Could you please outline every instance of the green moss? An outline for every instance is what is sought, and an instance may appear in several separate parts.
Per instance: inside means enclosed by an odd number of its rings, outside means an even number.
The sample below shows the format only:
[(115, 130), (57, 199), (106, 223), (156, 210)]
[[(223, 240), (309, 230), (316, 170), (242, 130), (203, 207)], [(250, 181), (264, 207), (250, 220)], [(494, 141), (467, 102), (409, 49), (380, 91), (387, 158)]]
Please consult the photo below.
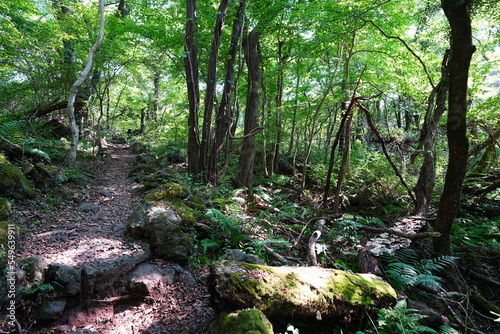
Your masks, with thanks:
[(0, 244), (2, 245), (6, 245), (7, 243), (7, 233), (9, 222), (5, 221), (0, 221)]
[(11, 206), (10, 202), (6, 199), (4, 198), (0, 198), (0, 220), (7, 220), (10, 218), (11, 214)]
[[(11, 164), (0, 164), (0, 191), (3, 190), (3, 194), (9, 197), (18, 197), (15, 199), (19, 199), (23, 197), (32, 197), (36, 194), (34, 190), (28, 182), (26, 178), (19, 168)], [(24, 195), (19, 195), (22, 193)]]
[[(230, 273), (226, 284), (232, 300), (240, 306), (247, 307), (255, 307), (267, 313), (278, 316), (286, 314), (300, 316), (308, 316), (317, 311), (327, 316), (336, 317), (355, 309), (368, 309), (381, 303), (387, 305), (396, 300), (396, 294), (392, 287), (373, 275), (358, 275), (338, 270), (328, 270), (311, 267), (271, 267), (242, 263), (228, 264)], [(233, 268), (240, 268), (236, 272)]]
[(220, 315), (218, 321), (213, 324), (210, 328), (210, 333), (225, 334), (274, 334), (272, 325), (263, 313), (256, 309), (249, 309), (228, 314), (224, 313)]
[(1, 153), (0, 154), (0, 164), (7, 164), (8, 162), (8, 161), (5, 155)]
[(183, 186), (177, 183), (165, 183), (154, 189), (146, 196), (146, 200), (153, 201), (153, 202), (166, 201), (180, 200), (182, 195), (185, 190)]

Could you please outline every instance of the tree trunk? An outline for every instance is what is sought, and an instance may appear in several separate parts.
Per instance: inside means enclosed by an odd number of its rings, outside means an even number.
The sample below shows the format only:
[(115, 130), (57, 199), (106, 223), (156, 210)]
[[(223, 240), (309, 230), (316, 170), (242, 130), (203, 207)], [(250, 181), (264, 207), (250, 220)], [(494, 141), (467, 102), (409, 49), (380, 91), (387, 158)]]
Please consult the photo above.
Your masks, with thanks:
[(433, 239), (433, 247), (436, 252), (445, 255), (451, 255), (451, 233), (453, 222), (460, 207), (461, 191), (463, 180), (467, 171), (468, 149), (468, 141), (466, 133), (467, 93), (468, 74), (472, 55), (475, 50), (472, 40), (472, 29), (468, 6), (471, 0), (442, 0), (441, 5), (450, 24), (451, 30), (451, 52), (449, 66), (449, 85), (447, 133), (449, 152), (448, 165), (443, 192), (440, 200), (437, 219), (434, 231), (441, 233), (441, 237)]
[(270, 175), (273, 175), (278, 168), (278, 165), (280, 157), (280, 149), (282, 138), (282, 119), (281, 112), (283, 95), (284, 83), (284, 58), (282, 50), (284, 41), (278, 40), (278, 60), (277, 83), (276, 101), (275, 126), (275, 133), (273, 146), (272, 151), (271, 163), (270, 168)]
[(198, 55), (196, 35), (196, 0), (186, 0), (187, 7), (184, 46), (184, 63), (186, 74), (187, 89), (189, 105), (188, 128), (188, 169), (190, 173), (197, 174), (200, 172), (199, 167), (200, 149), (198, 119), (198, 112), (200, 99), (199, 86), (199, 78)]
[(226, 65), (226, 72), (222, 97), (215, 121), (215, 135), (210, 157), (209, 159), (208, 180), (209, 183), (216, 185), (218, 184), (218, 163), (220, 155), (224, 147), (224, 142), (230, 127), (230, 122), (229, 118), (230, 112), (230, 101), (232, 92), (234, 73), (234, 65), (242, 29), (245, 9), (246, 5), (246, 1), (242, 0), (239, 5), (235, 20), (233, 26), (230, 45), (229, 56)]
[[(200, 152), (200, 171), (207, 171), (209, 163), (209, 158), (211, 134), (212, 120), (213, 110), (216, 103), (217, 66), (220, 45), (222, 34), (222, 30), (230, 0), (222, 0), (219, 6), (217, 13), (210, 53), (207, 73), (205, 98), (204, 103), (204, 114)], [(205, 175), (205, 181), (208, 181), (207, 175)]]
[(440, 120), (446, 108), (446, 99), (448, 91), (448, 54), (446, 54), (442, 63), (442, 74), (441, 81), (433, 89), (429, 97), (427, 111), (421, 131), (420, 137), (420, 141), (415, 153), (410, 160), (414, 161), (416, 154), (422, 153), (424, 160), (421, 166), (417, 183), (413, 189), (416, 197), (416, 202), (415, 215), (425, 216), (428, 212), (436, 179), (436, 163), (435, 140)]
[(68, 164), (73, 165), (76, 161), (77, 151), (79, 136), (79, 129), (76, 123), (75, 112), (75, 101), (81, 86), (89, 74), (92, 67), (93, 58), (100, 46), (104, 35), (104, 24), (105, 20), (104, 11), (104, 0), (100, 0), (99, 4), (100, 22), (98, 37), (96, 41), (89, 51), (87, 62), (85, 68), (80, 73), (77, 79), (72, 86), (70, 92), (67, 109), (72, 134), (71, 147), (68, 159)]
[[(261, 79), (260, 64), (260, 57), (258, 52), (259, 32), (253, 29), (243, 41), (243, 45), (248, 71), (248, 89), (247, 102), (245, 114), (245, 125), (244, 134), (248, 135), (256, 129), (257, 125)], [(255, 135), (251, 135), (245, 138), (241, 149), (238, 179), (239, 186), (247, 188), (251, 192), (253, 185), (253, 176), (256, 148), (256, 140)]]

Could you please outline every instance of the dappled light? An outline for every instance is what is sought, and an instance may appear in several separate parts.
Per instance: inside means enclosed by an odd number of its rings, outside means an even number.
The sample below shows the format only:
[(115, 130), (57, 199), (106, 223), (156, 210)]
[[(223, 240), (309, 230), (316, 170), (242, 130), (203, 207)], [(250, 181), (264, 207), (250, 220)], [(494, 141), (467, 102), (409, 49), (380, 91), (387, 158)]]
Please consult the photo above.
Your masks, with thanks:
[(102, 0), (0, 0), (0, 333), (75, 334), (229, 334), (234, 333), (289, 334), (500, 333), (500, 47), (500, 2), (479, 0), (443, 1), (220, 0), (216, 1)]

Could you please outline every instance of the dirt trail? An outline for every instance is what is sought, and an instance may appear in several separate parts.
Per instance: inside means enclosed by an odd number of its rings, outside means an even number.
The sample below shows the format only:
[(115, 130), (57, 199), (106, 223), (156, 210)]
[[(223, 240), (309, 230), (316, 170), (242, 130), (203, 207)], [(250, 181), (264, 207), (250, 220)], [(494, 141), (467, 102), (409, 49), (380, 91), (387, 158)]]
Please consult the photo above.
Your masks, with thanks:
[(19, 217), (20, 222), (26, 219), (30, 224), (30, 234), (25, 234), (21, 240), (23, 247), (21, 257), (28, 257), (34, 255), (41, 255), (50, 263), (59, 263), (79, 267), (84, 263), (96, 257), (109, 258), (130, 254), (142, 247), (136, 242), (125, 237), (123, 233), (125, 229), (128, 217), (138, 205), (140, 197), (131, 191), (135, 185), (126, 178), (131, 165), (136, 158), (127, 144), (112, 144), (111, 148), (112, 152), (108, 158), (98, 163), (98, 176), (93, 180), (89, 178), (83, 190), (83, 203), (64, 205), (52, 211), (48, 210), (37, 210), (32, 208), (24, 208), (24, 217)]
[[(142, 199), (131, 190), (138, 185), (128, 180), (128, 172), (136, 156), (127, 144), (112, 144), (110, 156), (98, 164), (98, 173), (94, 180), (90, 179), (84, 190), (83, 202), (79, 203), (66, 204), (54, 210), (48, 210), (47, 205), (41, 205), (40, 199), (27, 203), (17, 205), (15, 219), (20, 226), (24, 226), (24, 232), (21, 237), (22, 248), (19, 259), (41, 254), (49, 263), (60, 263), (80, 268), (96, 259), (112, 260), (124, 255), (132, 255), (142, 250), (140, 242), (128, 238), (124, 233), (128, 218)], [(190, 274), (175, 264), (167, 264), (180, 269), (173, 284), (160, 286), (154, 294), (146, 298), (130, 298), (124, 291), (122, 295), (99, 301), (93, 301), (89, 307), (78, 307), (69, 311), (60, 319), (52, 323), (32, 327), (29, 333), (70, 333), (84, 329), (88, 333), (111, 334), (165, 333), (192, 334), (203, 333), (215, 314), (206, 282), (208, 275), (207, 269), (194, 270)], [(194, 284), (185, 284), (181, 278), (185, 274), (195, 278)], [(152, 259), (148, 262), (161, 266), (163, 261)]]

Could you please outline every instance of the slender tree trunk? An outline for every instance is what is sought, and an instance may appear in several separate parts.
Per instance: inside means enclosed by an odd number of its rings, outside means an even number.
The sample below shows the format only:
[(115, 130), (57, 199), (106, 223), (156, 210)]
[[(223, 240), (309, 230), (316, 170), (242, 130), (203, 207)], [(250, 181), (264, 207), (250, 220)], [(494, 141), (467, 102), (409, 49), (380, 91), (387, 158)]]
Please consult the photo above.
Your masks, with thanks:
[(246, 5), (246, 1), (242, 0), (239, 5), (235, 20), (233, 24), (229, 53), (229, 57), (226, 63), (226, 72), (222, 97), (215, 121), (215, 133), (214, 140), (209, 160), (208, 178), (208, 182), (215, 185), (218, 185), (218, 163), (220, 155), (224, 147), (224, 143), (230, 127), (230, 121), (229, 117), (230, 113), (230, 102), (233, 85), (234, 71), (234, 66), (240, 38), (243, 26), (244, 13)]
[[(428, 212), (429, 207), (436, 180), (436, 163), (435, 140), (440, 120), (446, 108), (446, 99), (448, 92), (448, 55), (445, 55), (442, 64), (442, 74), (441, 81), (433, 89), (429, 97), (427, 110), (422, 127), (420, 137), (420, 142), (417, 148), (417, 155), (421, 150), (424, 160), (420, 169), (418, 181), (413, 189), (416, 197), (416, 202), (415, 215), (425, 216)], [(415, 154), (411, 160), (415, 160)]]
[(161, 74), (159, 70), (156, 70), (154, 73), (153, 82), (154, 86), (153, 105), (153, 112), (152, 119), (150, 120), (157, 121), (158, 119), (158, 115), (160, 111), (159, 101), (161, 96), (160, 86), (160, 82)]
[(270, 175), (273, 175), (278, 168), (278, 165), (280, 157), (280, 149), (282, 138), (282, 115), (281, 117), (282, 109), (281, 111), (282, 106), (284, 79), (284, 61), (283, 50), (282, 52), (284, 41), (279, 40), (278, 45), (278, 62), (277, 85), (276, 99), (275, 126), (275, 132), (270, 169)]
[(184, 45), (184, 63), (186, 74), (187, 91), (189, 104), (188, 127), (188, 169), (190, 173), (197, 174), (200, 172), (199, 167), (200, 144), (199, 139), (198, 113), (200, 100), (199, 85), (199, 72), (198, 57), (196, 20), (197, 22), (196, 11), (197, 0), (186, 0), (186, 21)]
[(337, 185), (335, 191), (333, 206), (333, 215), (338, 214), (340, 210), (340, 195), (344, 179), (346, 174), (349, 167), (350, 149), (350, 138), (351, 134), (354, 105), (355, 104), (351, 103), (348, 108), (346, 112), (347, 116), (344, 125), (342, 137), (343, 137), (343, 141), (342, 158), (340, 169), (337, 178)]
[(321, 126), (317, 126), (318, 118), (319, 114), (323, 107), (324, 103), (326, 99), (330, 93), (333, 87), (334, 82), (335, 72), (331, 75), (331, 79), (315, 111), (312, 119), (311, 130), (309, 134), (309, 138), (307, 138), (308, 142), (306, 149), (303, 168), (302, 173), (303, 174), (302, 181), (302, 189), (304, 189), (306, 184), (307, 165), (312, 151), (312, 147), (316, 134), (321, 131)]
[(292, 126), (290, 136), (289, 146), (288, 148), (287, 155), (290, 155), (294, 150), (294, 145), (296, 128), (297, 120), (297, 115), (299, 107), (298, 101), (300, 84), (300, 73), (298, 64), (299, 62), (298, 60), (297, 62), (296, 80), (295, 91), (295, 100), (296, 102), (293, 111)]
[(468, 152), (468, 141), (466, 133), (467, 95), (468, 90), (467, 84), (471, 58), (475, 50), (472, 40), (472, 32), (469, 8), (470, 0), (442, 0), (441, 5), (448, 20), (451, 28), (451, 50), (449, 66), (449, 84), (447, 133), (449, 152), (448, 165), (443, 192), (440, 200), (437, 219), (434, 231), (441, 233), (441, 237), (433, 239), (433, 247), (436, 252), (445, 255), (451, 255), (451, 233), (453, 222), (460, 207), (461, 191), (467, 168)]
[(104, 35), (104, 25), (105, 21), (104, 10), (104, 0), (100, 0), (99, 3), (100, 23), (98, 36), (96, 41), (89, 51), (86, 65), (79, 75), (77, 79), (72, 86), (70, 92), (67, 109), (68, 117), (69, 118), (72, 135), (71, 146), (70, 152), (68, 158), (68, 164), (72, 165), (76, 162), (77, 150), (79, 138), (79, 129), (76, 122), (75, 113), (75, 102), (80, 88), (89, 74), (93, 63), (93, 58), (100, 46)]
[[(200, 171), (208, 171), (211, 136), (212, 120), (213, 110), (216, 103), (217, 66), (221, 39), (222, 35), (222, 29), (224, 25), (226, 14), (229, 4), (229, 0), (222, 0), (218, 9), (214, 29), (208, 66), (206, 84), (206, 91), (204, 103), (204, 114), (200, 152)], [(207, 175), (204, 175), (205, 181), (208, 181)]]
[(255, 134), (251, 135), (257, 125), (261, 79), (260, 66), (260, 57), (258, 52), (259, 32), (253, 29), (246, 37), (243, 41), (245, 55), (248, 71), (248, 89), (247, 102), (245, 114), (245, 125), (244, 134), (250, 136), (245, 138), (241, 148), (240, 163), (238, 178), (239, 187), (246, 187), (251, 193), (253, 185), (253, 176), (256, 148), (256, 141)]

